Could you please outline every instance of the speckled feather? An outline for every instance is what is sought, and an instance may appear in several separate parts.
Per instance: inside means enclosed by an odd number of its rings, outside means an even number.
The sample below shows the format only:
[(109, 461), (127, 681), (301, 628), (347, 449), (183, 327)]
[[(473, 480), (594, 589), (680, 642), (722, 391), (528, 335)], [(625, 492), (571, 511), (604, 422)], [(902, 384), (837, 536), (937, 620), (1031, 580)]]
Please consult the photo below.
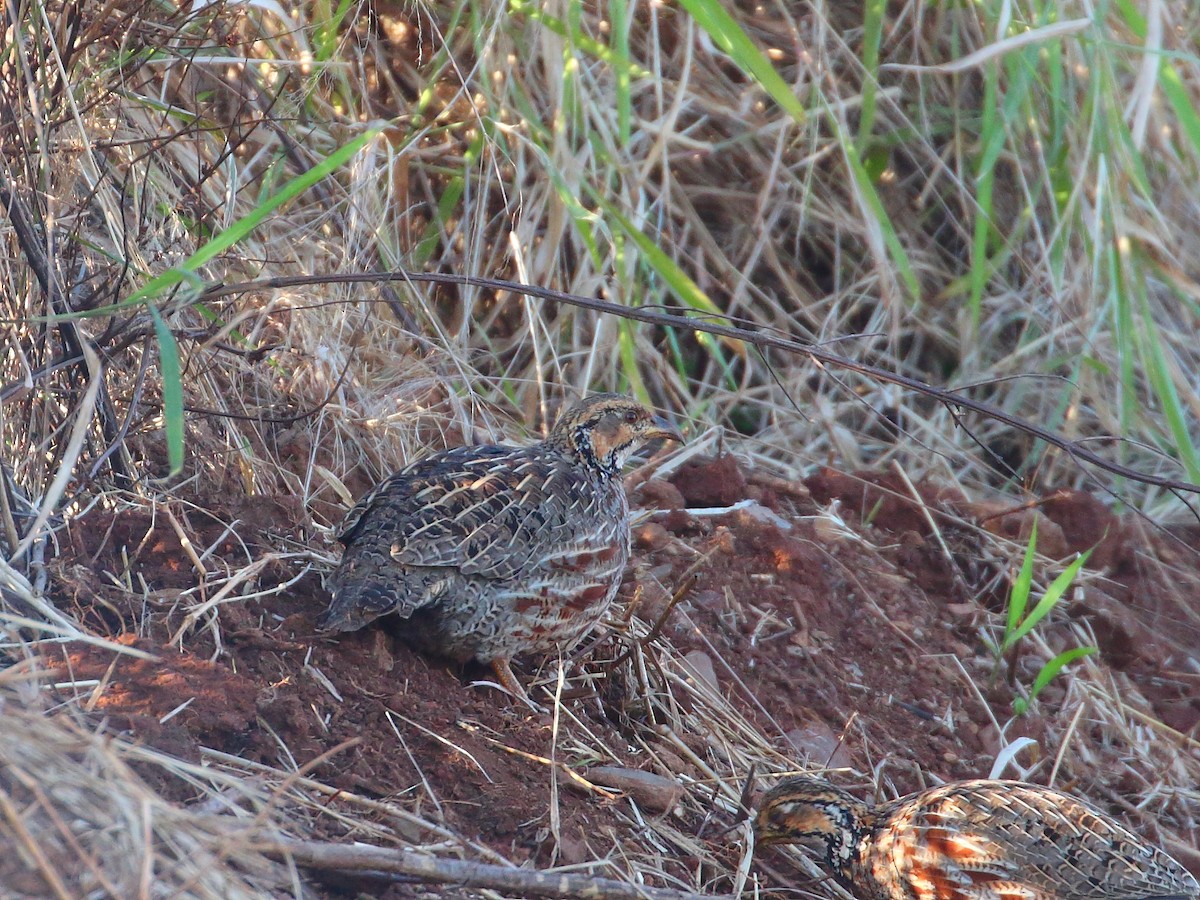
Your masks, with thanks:
[(599, 394), (569, 409), (545, 441), (520, 448), (487, 445), (454, 449), (422, 459), (386, 479), (356, 505), (345, 518), (339, 538), (347, 546), (341, 564), (330, 580), (334, 600), (317, 626), (326, 631), (355, 630), (392, 611), (409, 620), (409, 635), (414, 645), (460, 660), (504, 661), (518, 654), (569, 646), (591, 629), (611, 604), (629, 556), (629, 512), (619, 473), (627, 455), (646, 439), (678, 436), (670, 426), (625, 397)]
[(870, 808), (847, 793), (820, 779), (801, 778), (785, 781), (763, 796), (755, 828), (760, 843), (799, 842), (819, 851), (825, 864), (838, 880), (864, 900), (1199, 900), (1200, 885), (1177, 861), (1081, 800), (1045, 787), (1011, 781), (977, 780), (952, 783)]

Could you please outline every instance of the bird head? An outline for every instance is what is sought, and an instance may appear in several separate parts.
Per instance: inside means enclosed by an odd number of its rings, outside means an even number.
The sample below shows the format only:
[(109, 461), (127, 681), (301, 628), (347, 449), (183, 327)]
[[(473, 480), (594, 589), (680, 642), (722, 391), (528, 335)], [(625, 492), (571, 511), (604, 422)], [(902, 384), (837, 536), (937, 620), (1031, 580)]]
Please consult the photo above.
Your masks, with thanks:
[(681, 433), (666, 420), (630, 398), (616, 394), (597, 394), (575, 404), (562, 415), (547, 440), (560, 445), (608, 477), (618, 476), (630, 455), (646, 442), (659, 438), (682, 441)]
[(785, 780), (765, 793), (761, 799), (754, 824), (755, 847), (784, 843), (798, 844), (814, 851), (825, 865), (837, 874), (855, 858), (865, 819), (869, 814), (867, 806), (848, 793), (821, 779), (800, 777)]

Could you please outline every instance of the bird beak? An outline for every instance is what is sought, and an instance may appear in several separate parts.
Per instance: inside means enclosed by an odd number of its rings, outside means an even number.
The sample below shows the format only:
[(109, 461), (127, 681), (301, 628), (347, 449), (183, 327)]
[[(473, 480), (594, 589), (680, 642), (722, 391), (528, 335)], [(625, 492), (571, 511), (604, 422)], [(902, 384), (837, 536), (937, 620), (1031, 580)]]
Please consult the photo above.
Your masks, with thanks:
[(658, 438), (667, 439), (682, 443), (684, 439), (680, 431), (663, 417), (654, 415), (648, 422), (643, 433), (644, 438), (648, 440)]

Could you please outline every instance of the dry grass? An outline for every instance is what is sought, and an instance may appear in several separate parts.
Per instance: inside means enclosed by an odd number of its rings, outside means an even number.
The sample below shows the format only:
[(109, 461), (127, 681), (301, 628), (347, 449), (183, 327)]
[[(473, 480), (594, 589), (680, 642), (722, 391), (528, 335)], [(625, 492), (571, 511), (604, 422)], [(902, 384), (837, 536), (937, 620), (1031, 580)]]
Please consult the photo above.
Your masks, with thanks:
[[(1102, 447), (1131, 467), (1197, 481), (1198, 391), (1200, 147), (1182, 108), (1200, 96), (1199, 12), (1184, 0), (1154, 4), (1149, 25), (1112, 13), (1086, 30), (950, 74), (894, 67), (938, 65), (999, 44), (998, 23), (974, 6), (889, 3), (874, 65), (870, 22), (844, 4), (762, 6), (736, 14), (809, 112), (801, 122), (780, 111), (677, 6), (610, 4), (603, 18), (591, 5), (474, 3), (362, 6), (243, 4), (49, 4), (32, 0), (0, 49), (0, 189), (17, 210), (0, 223), (0, 378), (5, 498), (3, 590), (8, 613), (36, 620), (47, 637), (78, 633), (79, 624), (45, 604), (56, 528), (96, 507), (158, 509), (220, 495), (298, 497), (314, 551), (279, 538), (277, 552), (319, 567), (332, 557), (324, 532), (359, 490), (428, 447), (511, 434), (514, 420), (541, 426), (562, 399), (590, 388), (629, 391), (675, 414), (696, 435), (691, 453), (730, 445), (755, 466), (792, 479), (829, 460), (846, 469), (891, 466), (983, 496), (1083, 485), (1163, 523), (1185, 511), (1180, 497), (1101, 478), (987, 421), (958, 422), (952, 411), (856, 377), (813, 371), (806, 361), (486, 291), (320, 285), (197, 303), (198, 283), (400, 267), (503, 277), (636, 305), (682, 304), (817, 342), (835, 342), (837, 351), (973, 395)], [(1, 744), (4, 834), (61, 894), (235, 896), (290, 890), (293, 876), (234, 838), (304, 831), (329, 815), (371, 842), (407, 845), (440, 829), (399, 806), (333, 792), (320, 782), (222, 757), (194, 766), (120, 744), (63, 715), (49, 717), (9, 685)], [(1064, 678), (1067, 696), (1045, 730), (1061, 778), (1107, 768), (1177, 835), (1196, 834), (1200, 767), (1192, 737), (1172, 756), (1137, 693), (1092, 658)], [(710, 734), (705, 797), (730, 817), (748, 767), (786, 768), (775, 742), (698, 684), (669, 646), (652, 667), (664, 734)], [(630, 822), (645, 843), (609, 849), (601, 874), (698, 888), (664, 865), (672, 856), (702, 860), (713, 881), (744, 885), (749, 855), (724, 854), (667, 823)], [(166, 802), (129, 769), (131, 758), (190, 781), (222, 815)], [(381, 129), (345, 166), (275, 209), (267, 199), (369, 128)], [(212, 559), (197, 547), (197, 568), (231, 601), (250, 592), (253, 559)], [(166, 342), (146, 302), (119, 305), (171, 266), (195, 273), (151, 300), (173, 338)], [(1196, 588), (1193, 547), (1186, 563), (1155, 560), (1185, 617)], [(185, 418), (170, 416), (171, 356), (178, 354)], [(1022, 548), (981, 534), (1002, 573)], [(563, 733), (586, 747), (589, 723), (563, 706)], [(170, 429), (184, 425), (183, 472), (169, 473)], [(211, 255), (218, 236), (266, 210), (259, 225)], [(1016, 26), (1044, 24), (1018, 3), (1001, 5)], [(219, 603), (189, 607), (219, 629)], [(13, 660), (34, 652), (14, 636), (3, 650)], [(865, 165), (878, 205), (852, 173)]]
[[(115, 739), (67, 714), (48, 716), (36, 700), (37, 688), (8, 670), (0, 695), (6, 726), (0, 734), (0, 838), (8, 849), (1, 874), (6, 896), (54, 896), (60, 900), (88, 896), (127, 897), (211, 897), (254, 898), (296, 886), (296, 874), (266, 859), (248, 843), (281, 835), (265, 794), (253, 781), (204, 776), (213, 789), (211, 801), (185, 806), (165, 800), (160, 785), (186, 764)], [(144, 781), (138, 769), (158, 777), (158, 788)]]

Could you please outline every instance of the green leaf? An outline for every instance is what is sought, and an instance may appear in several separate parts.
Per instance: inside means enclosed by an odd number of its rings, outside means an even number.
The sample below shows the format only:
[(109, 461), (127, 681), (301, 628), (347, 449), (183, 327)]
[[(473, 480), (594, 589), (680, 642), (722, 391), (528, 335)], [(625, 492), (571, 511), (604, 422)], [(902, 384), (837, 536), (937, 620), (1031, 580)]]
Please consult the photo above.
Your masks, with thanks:
[(1040, 693), (1062, 670), (1065, 666), (1076, 660), (1094, 653), (1098, 649), (1094, 646), (1086, 646), (1071, 649), (1059, 654), (1044, 665), (1037, 676), (1031, 688), (1029, 700), (1034, 701)]
[(877, 104), (879, 62), (885, 7), (885, 0), (869, 0), (864, 5), (864, 27), (862, 44), (863, 64), (865, 75), (863, 81), (862, 98), (856, 151), (860, 158), (865, 158), (873, 129)]
[(787, 112), (798, 122), (803, 123), (806, 118), (806, 112), (790, 85), (780, 76), (771, 63), (729, 13), (721, 0), (680, 0), (680, 4), (704, 30), (718, 47), (730, 57), (739, 68), (749, 75)]
[(162, 382), (163, 408), (170, 474), (174, 475), (182, 470), (184, 457), (184, 418), (180, 360), (177, 345), (173, 335), (155, 306), (148, 305), (159, 345)]
[(1010, 637), (1015, 631), (1024, 614), (1031, 591), (1034, 559), (1037, 543), (1037, 518), (1035, 515), (1022, 566), (1012, 587), (1008, 606), (1004, 640), (1002, 644), (1002, 652), (1007, 650), (1011, 645)]
[(336, 171), (383, 129), (369, 129), (354, 140), (338, 149), (316, 165), (285, 183), (278, 192), (265, 199), (249, 213), (204, 244), (179, 266), (162, 272), (117, 306), (127, 306), (141, 303), (158, 294), (185, 281), (196, 281), (198, 269), (226, 250), (243, 240), (276, 209), (295, 198), (319, 181)]
[(1075, 560), (1053, 581), (1032, 611), (1016, 628), (1013, 632), (1007, 635), (1003, 647), (1006, 651), (1035, 627), (1050, 612), (1063, 596), (1095, 548), (1093, 547), (1082, 554)]

